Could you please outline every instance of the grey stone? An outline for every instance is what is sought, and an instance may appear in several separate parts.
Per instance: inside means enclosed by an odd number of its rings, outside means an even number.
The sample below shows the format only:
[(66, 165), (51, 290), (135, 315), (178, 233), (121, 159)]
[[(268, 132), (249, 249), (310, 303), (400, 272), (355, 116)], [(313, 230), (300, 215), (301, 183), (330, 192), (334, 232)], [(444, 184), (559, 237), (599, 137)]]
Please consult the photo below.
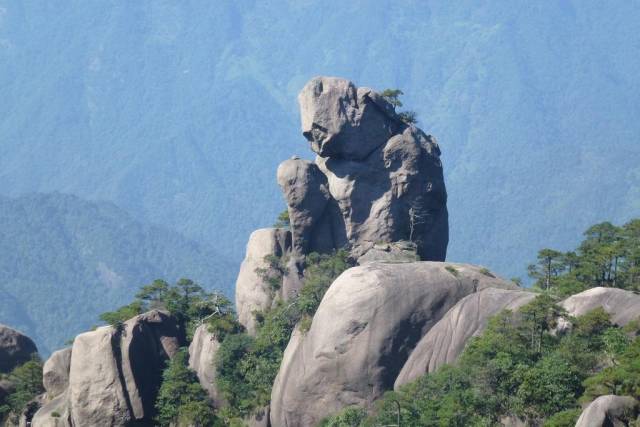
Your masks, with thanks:
[(7, 373), (31, 359), (34, 354), (37, 354), (37, 349), (35, 344), (30, 338), (18, 331), (0, 323), (0, 373)]
[(374, 150), (385, 142), (404, 125), (394, 112), (393, 107), (369, 88), (356, 88), (354, 84), (345, 79), (330, 77), (316, 77), (306, 84), (298, 96), (300, 106), (302, 129), (303, 134), (310, 143), (313, 151), (324, 157), (337, 157), (352, 160), (362, 160)]
[(467, 296), (459, 301), (419, 342), (410, 355), (397, 378), (394, 385), (395, 389), (422, 376), (427, 373), (433, 372), (442, 365), (453, 363), (463, 351), (467, 342), (471, 337), (479, 335), (484, 331), (490, 318), (504, 309), (515, 310), (534, 299), (536, 294), (519, 290), (488, 288), (479, 292)]
[(274, 228), (267, 228), (254, 231), (251, 235), (247, 247), (245, 257), (241, 265), (236, 284), (235, 297), (238, 320), (246, 329), (249, 334), (254, 334), (256, 325), (254, 311), (263, 311), (271, 307), (276, 294), (255, 271), (260, 268), (268, 270), (268, 266), (263, 259), (268, 255), (279, 257), (287, 256), (291, 249), (291, 234), (289, 230)]
[(611, 315), (611, 321), (619, 326), (623, 326), (632, 321), (640, 318), (640, 295), (626, 290), (615, 288), (595, 287), (569, 297), (559, 304), (566, 309), (571, 316), (581, 316), (596, 308), (601, 307)]
[(626, 396), (604, 395), (599, 397), (589, 404), (583, 411), (576, 424), (576, 427), (621, 427), (628, 426), (630, 421), (635, 421), (640, 412), (640, 404), (636, 399)]
[(358, 258), (357, 263), (361, 265), (373, 262), (399, 263), (404, 262), (415, 262), (420, 260), (417, 251), (416, 245), (412, 242), (400, 241), (402, 242), (382, 243), (376, 244), (363, 255)]
[[(162, 371), (168, 359), (173, 356), (184, 343), (184, 336), (175, 318), (168, 313), (158, 310), (151, 310), (126, 321), (120, 328), (105, 326), (79, 335), (75, 338), (71, 351), (67, 389), (47, 403), (35, 414), (34, 419), (42, 426), (125, 426), (135, 423), (139, 425), (153, 425), (154, 406), (161, 379)], [(51, 361), (52, 370), (58, 378), (63, 376), (64, 354), (60, 354), (60, 363)], [(63, 379), (52, 381), (53, 387), (58, 393)], [(61, 417), (52, 417), (53, 412), (57, 412)]]
[(224, 402), (216, 387), (216, 370), (214, 364), (214, 359), (220, 346), (219, 342), (213, 334), (208, 331), (208, 325), (204, 324), (198, 327), (194, 333), (193, 339), (189, 347), (189, 367), (196, 372), (198, 378), (201, 385), (205, 389), (217, 408), (222, 406)]
[(412, 350), (421, 338), (457, 301), (476, 291), (491, 287), (515, 289), (515, 285), (498, 278), (482, 274), (482, 268), (461, 264), (430, 262), (392, 264), (372, 263), (347, 270), (336, 279), (325, 295), (314, 317), (308, 333), (295, 331), (286, 349), (281, 366), (273, 387), (271, 399), (271, 424), (275, 426), (313, 426), (323, 418), (347, 406), (369, 404), (386, 390), (392, 389), (397, 376)]
[(288, 204), (292, 230), (294, 251), (302, 255), (312, 252), (328, 252), (346, 247), (350, 248), (354, 257), (359, 258), (379, 242), (387, 243), (403, 240), (415, 242), (420, 259), (441, 261), (445, 260), (448, 241), (448, 215), (446, 205), (447, 199), (438, 144), (433, 137), (427, 135), (415, 126), (401, 122), (389, 103), (369, 88), (357, 88), (348, 80), (320, 76), (309, 82), (299, 95), (303, 133), (311, 142), (312, 149), (319, 155), (313, 163), (306, 160), (292, 159), (283, 162), (278, 169), (278, 180)]
[(54, 352), (44, 364), (43, 367), (43, 385), (47, 393), (47, 397), (51, 399), (61, 394), (67, 389), (68, 385), (71, 356), (71, 347), (69, 347), (64, 349)]

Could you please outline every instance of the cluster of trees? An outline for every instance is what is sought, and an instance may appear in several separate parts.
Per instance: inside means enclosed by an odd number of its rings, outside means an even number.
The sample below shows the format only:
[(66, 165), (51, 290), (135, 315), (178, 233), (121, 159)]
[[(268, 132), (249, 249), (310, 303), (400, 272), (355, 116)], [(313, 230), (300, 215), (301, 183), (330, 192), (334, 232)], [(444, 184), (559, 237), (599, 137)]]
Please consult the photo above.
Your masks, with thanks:
[[(402, 90), (398, 89), (386, 89), (379, 94), (392, 105), (395, 109), (399, 108), (403, 106), (403, 104), (400, 100), (400, 96), (404, 94)], [(418, 114), (414, 111), (409, 110), (405, 111), (396, 112), (401, 120), (408, 124), (414, 124), (418, 122), (417, 115)]]
[(563, 252), (546, 248), (539, 251), (536, 263), (529, 266), (529, 274), (535, 281), (534, 286), (539, 289), (553, 292), (558, 295), (570, 295), (595, 286), (616, 287), (631, 290), (640, 290), (640, 219), (635, 219), (621, 226), (616, 226), (608, 222), (597, 224), (589, 228), (584, 234), (585, 238), (575, 251)]
[[(573, 427), (580, 413), (580, 403), (592, 401), (597, 396), (616, 393), (640, 398), (640, 324), (636, 321), (623, 330), (612, 324), (608, 315), (601, 307), (571, 321), (573, 326), (570, 332), (560, 334), (553, 332), (560, 317), (569, 318), (564, 310), (554, 303), (554, 298), (547, 294), (542, 294), (533, 301), (516, 312), (506, 310), (492, 318), (484, 334), (470, 341), (457, 364), (443, 367), (435, 373), (424, 376), (396, 392), (388, 392), (369, 413), (361, 408), (350, 408), (323, 422), (324, 427), (398, 425), (453, 426), (491, 426), (499, 424), (501, 419), (511, 416), (526, 420), (532, 425), (543, 425), (549, 427)], [(610, 366), (599, 372), (602, 364)]]
[[(160, 279), (141, 288), (133, 302), (114, 311), (104, 313), (100, 316), (101, 320), (117, 328), (130, 318), (154, 308), (167, 310), (175, 316), (190, 342), (197, 326), (205, 324), (221, 344), (212, 367), (217, 370), (217, 386), (227, 405), (215, 413), (205, 390), (201, 387), (195, 374), (188, 366), (188, 353), (185, 347), (166, 365), (156, 404), (156, 421), (160, 426), (179, 425), (242, 425), (242, 419), (258, 411), (269, 403), (273, 383), (292, 332), (297, 327), (304, 332), (310, 327), (311, 320), (324, 294), (336, 277), (352, 265), (347, 251), (342, 250), (331, 254), (309, 254), (305, 259), (303, 286), (297, 295), (287, 301), (278, 300), (270, 310), (254, 313), (258, 324), (255, 336), (248, 335), (237, 321), (231, 302), (219, 292), (206, 292), (199, 284), (183, 278), (172, 285)], [(264, 259), (268, 267), (256, 270), (264, 282), (275, 294), (286, 272), (285, 259), (269, 256)]]
[(0, 382), (3, 382), (8, 388), (9, 393), (0, 404), (0, 424), (8, 418), (17, 426), (18, 418), (30, 401), (36, 396), (44, 392), (42, 381), (42, 362), (35, 354), (31, 360), (15, 368), (8, 374), (4, 375), (0, 375)]
[[(141, 288), (133, 302), (114, 311), (104, 313), (100, 316), (101, 320), (119, 329), (126, 320), (151, 309), (161, 309), (169, 311), (178, 321), (185, 334), (187, 341), (191, 341), (195, 327), (207, 323), (209, 330), (222, 339), (228, 334), (238, 333), (242, 329), (235, 319), (235, 315), (230, 300), (218, 292), (207, 292), (198, 284), (188, 279), (181, 279), (172, 285), (160, 279)], [(223, 424), (214, 412), (207, 393), (201, 386), (195, 373), (188, 366), (188, 351), (186, 347), (181, 349), (169, 362), (163, 373), (163, 377), (156, 403), (157, 416), (156, 421), (159, 426), (182, 425), (210, 426)]]
[[(220, 416), (230, 423), (252, 414), (267, 405), (270, 400), (272, 384), (276, 376), (286, 347), (296, 325), (303, 333), (309, 329), (313, 315), (317, 309), (324, 294), (336, 277), (352, 265), (347, 251), (341, 250), (331, 254), (308, 254), (305, 259), (303, 286), (297, 296), (285, 302), (280, 300), (270, 310), (255, 313), (258, 324), (255, 336), (251, 336), (245, 333), (228, 334), (223, 338), (215, 363), (217, 371), (217, 386), (228, 405), (220, 411)], [(266, 284), (272, 287), (272, 283), (277, 281), (266, 269), (258, 270)], [(268, 258), (266, 263), (282, 265), (282, 262)]]

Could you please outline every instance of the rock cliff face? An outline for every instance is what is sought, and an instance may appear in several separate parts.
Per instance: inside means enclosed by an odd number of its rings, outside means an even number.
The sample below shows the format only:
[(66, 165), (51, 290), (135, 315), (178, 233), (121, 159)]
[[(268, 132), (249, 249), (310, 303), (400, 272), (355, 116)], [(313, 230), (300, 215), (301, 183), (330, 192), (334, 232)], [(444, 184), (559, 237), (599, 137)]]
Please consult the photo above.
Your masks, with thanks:
[(412, 381), (427, 373), (434, 371), (443, 365), (454, 362), (463, 351), (468, 340), (473, 336), (481, 334), (486, 327), (490, 317), (505, 309), (515, 310), (534, 299), (536, 294), (519, 290), (489, 288), (467, 296), (459, 301), (419, 342), (404, 365), (395, 382), (394, 389)]
[(7, 326), (0, 324), (0, 373), (8, 373), (14, 368), (30, 360), (31, 356), (37, 353), (37, 348), (33, 341), (25, 335)]
[(271, 402), (271, 424), (275, 426), (314, 426), (325, 416), (350, 405), (367, 405), (391, 388), (411, 351), (422, 337), (461, 299), (470, 294), (491, 287), (510, 289), (516, 288), (512, 283), (484, 274), (479, 267), (459, 264), (424, 262), (395, 264), (372, 263), (346, 270), (331, 286), (324, 297), (314, 317), (309, 332), (295, 332), (290, 341), (273, 388)]
[(293, 158), (282, 163), (278, 169), (277, 177), (288, 204), (291, 223), (293, 249), (296, 253), (327, 252), (337, 248), (350, 247), (355, 257), (362, 255), (377, 242), (391, 242), (409, 240), (417, 243), (418, 253), (423, 260), (445, 260), (448, 239), (448, 216), (446, 206), (446, 194), (439, 148), (434, 138), (425, 134), (415, 126), (404, 123), (385, 99), (369, 88), (357, 88), (348, 80), (326, 77), (319, 77), (312, 80), (304, 87), (299, 96), (303, 134), (309, 141), (312, 149), (318, 156), (314, 162), (297, 158)]
[[(78, 335), (74, 340), (68, 369), (68, 385), (62, 390), (65, 384), (66, 354), (55, 353), (46, 364), (49, 369), (47, 394), (54, 398), (46, 403), (35, 415), (32, 423), (34, 427), (55, 425), (62, 426), (100, 425), (104, 426), (153, 425), (154, 405), (165, 361), (176, 353), (179, 347), (184, 344), (184, 337), (175, 319), (166, 312), (153, 310), (128, 320), (120, 329), (108, 326)], [(60, 414), (56, 421), (52, 416), (53, 412)]]

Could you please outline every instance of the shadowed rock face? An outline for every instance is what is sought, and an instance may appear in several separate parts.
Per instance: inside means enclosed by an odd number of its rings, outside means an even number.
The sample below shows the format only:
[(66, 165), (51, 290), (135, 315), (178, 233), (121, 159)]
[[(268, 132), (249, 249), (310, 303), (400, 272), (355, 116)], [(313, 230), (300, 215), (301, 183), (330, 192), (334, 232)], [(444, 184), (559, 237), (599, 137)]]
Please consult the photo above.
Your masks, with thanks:
[(467, 342), (471, 337), (481, 334), (487, 326), (489, 318), (505, 309), (515, 310), (534, 299), (536, 294), (519, 290), (489, 288), (467, 296), (458, 302), (419, 342), (403, 367), (395, 382), (394, 389), (418, 378), (427, 373), (434, 371), (442, 365), (454, 362), (463, 351)]
[(68, 387), (61, 392), (65, 354), (53, 355), (59, 361), (51, 360), (46, 363), (51, 365), (57, 380), (52, 382), (57, 397), (45, 404), (34, 416), (33, 425), (51, 426), (51, 415), (54, 411), (61, 415), (58, 420), (60, 426), (81, 425), (125, 426), (135, 422), (139, 425), (153, 425), (154, 405), (166, 360), (173, 356), (185, 340), (175, 318), (163, 311), (153, 310), (126, 321), (120, 330), (108, 326), (78, 335), (72, 345), (68, 376)]
[(577, 422), (575, 427), (599, 427), (628, 426), (630, 421), (635, 421), (640, 412), (640, 402), (631, 397), (623, 396), (606, 395), (598, 397), (585, 408)]
[(4, 325), (0, 324), (0, 373), (8, 373), (16, 367), (30, 360), (33, 354), (37, 354), (37, 349), (35, 344), (30, 338), (14, 329)]
[(380, 95), (368, 88), (357, 88), (349, 81), (337, 78), (319, 77), (310, 81), (299, 95), (303, 135), (310, 141), (312, 150), (319, 155), (314, 162), (295, 158), (283, 162), (278, 169), (278, 180), (288, 204), (293, 236), (293, 248), (297, 253), (324, 252), (348, 246), (357, 259), (377, 243), (409, 240), (417, 244), (417, 251), (421, 259), (441, 261), (445, 260), (448, 241), (448, 215), (446, 205), (447, 199), (439, 148), (435, 139), (416, 127), (402, 122), (389, 104)]
[(367, 405), (386, 391), (392, 388), (397, 376), (415, 345), (459, 300), (472, 293), (490, 287), (517, 288), (509, 282), (482, 273), (479, 267), (460, 264), (425, 262), (390, 264), (374, 262), (347, 270), (330, 286), (314, 317), (310, 329), (306, 334), (295, 331), (288, 345), (272, 391), (271, 406), (271, 424), (275, 426), (314, 426), (323, 418), (349, 405)]

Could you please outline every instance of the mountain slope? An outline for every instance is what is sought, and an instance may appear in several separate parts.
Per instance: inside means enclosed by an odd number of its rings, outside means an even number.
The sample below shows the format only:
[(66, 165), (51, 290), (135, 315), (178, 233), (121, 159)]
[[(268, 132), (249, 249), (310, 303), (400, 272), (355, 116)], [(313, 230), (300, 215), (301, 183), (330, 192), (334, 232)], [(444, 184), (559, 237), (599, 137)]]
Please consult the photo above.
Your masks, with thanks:
[(521, 4), (485, 2), (363, 1), (285, 1), (266, 2), (143, 1), (128, 3), (71, 0), (67, 2), (0, 0), (0, 176), (0, 194), (16, 195), (32, 191), (62, 191), (97, 200), (112, 200), (141, 219), (165, 225), (204, 242), (222, 242), (232, 259), (239, 262), (250, 230), (270, 224), (284, 204), (275, 182), (275, 167), (292, 153), (309, 154), (299, 130), (295, 96), (308, 79), (316, 75), (338, 75), (366, 86), (403, 88), (405, 106), (418, 112), (421, 128), (436, 135), (441, 145), (450, 201), (451, 241), (448, 259), (488, 265), (504, 275), (521, 275), (539, 247), (570, 247), (587, 225), (606, 219), (619, 223), (640, 214), (640, 166), (640, 84), (635, 70), (640, 69), (640, 34), (635, 29), (640, 13), (637, 1), (610, 5), (587, 1)]
[(209, 288), (213, 287), (229, 291), (233, 282), (231, 263), (209, 248), (189, 240), (174, 232), (140, 223), (110, 203), (87, 202), (77, 197), (57, 193), (53, 194), (36, 194), (15, 198), (0, 197), (0, 322), (20, 329), (35, 339), (43, 353), (61, 346), (65, 340), (97, 323), (97, 316), (130, 300), (140, 285), (158, 278), (176, 279), (180, 277), (190, 277)]

